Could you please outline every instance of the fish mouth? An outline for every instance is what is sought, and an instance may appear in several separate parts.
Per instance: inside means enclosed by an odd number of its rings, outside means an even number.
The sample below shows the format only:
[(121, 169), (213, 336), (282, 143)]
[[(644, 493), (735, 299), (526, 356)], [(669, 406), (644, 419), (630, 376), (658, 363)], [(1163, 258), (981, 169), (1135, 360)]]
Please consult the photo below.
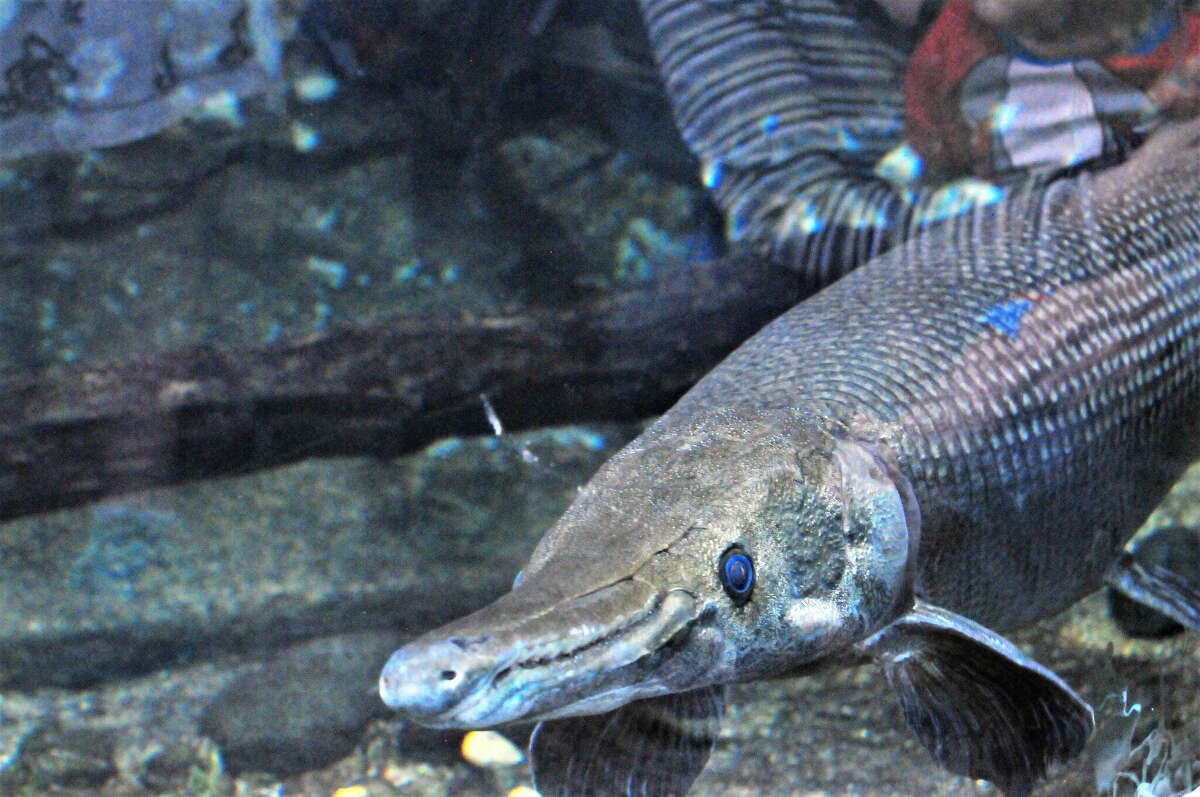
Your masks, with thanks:
[(516, 721), (599, 713), (636, 699), (676, 691), (655, 674), (679, 649), (698, 613), (695, 596), (679, 588), (656, 595), (645, 584), (627, 579), (589, 594), (528, 613), (518, 611), (517, 591), (442, 630), (427, 634), (393, 653), (380, 677), (380, 693), (385, 703), (427, 726), (463, 728), (493, 726)]

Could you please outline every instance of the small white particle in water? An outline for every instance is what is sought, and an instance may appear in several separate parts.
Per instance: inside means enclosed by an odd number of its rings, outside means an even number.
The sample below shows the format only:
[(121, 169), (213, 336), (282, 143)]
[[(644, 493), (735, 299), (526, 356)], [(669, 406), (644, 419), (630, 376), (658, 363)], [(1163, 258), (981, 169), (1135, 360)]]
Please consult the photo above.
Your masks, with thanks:
[(485, 394), (480, 394), (480, 398), (484, 408), (486, 416), (495, 436), (500, 437), (503, 433), (503, 429), (502, 424), (493, 406), (488, 398)]
[(140, 295), (140, 285), (135, 281), (129, 278), (122, 279), (122, 287), (127, 295), (132, 298), (135, 298)]
[(299, 78), (294, 82), (293, 87), (296, 96), (300, 100), (311, 103), (323, 102), (333, 97), (339, 87), (338, 80), (333, 76), (322, 73), (310, 73)]
[(293, 145), (298, 152), (305, 153), (313, 151), (319, 145), (319, 134), (312, 128), (300, 122), (293, 122), (291, 126), (291, 133)]
[(340, 289), (344, 283), (348, 273), (346, 266), (340, 262), (314, 255), (308, 258), (306, 264), (308, 269), (326, 280), (333, 289)]

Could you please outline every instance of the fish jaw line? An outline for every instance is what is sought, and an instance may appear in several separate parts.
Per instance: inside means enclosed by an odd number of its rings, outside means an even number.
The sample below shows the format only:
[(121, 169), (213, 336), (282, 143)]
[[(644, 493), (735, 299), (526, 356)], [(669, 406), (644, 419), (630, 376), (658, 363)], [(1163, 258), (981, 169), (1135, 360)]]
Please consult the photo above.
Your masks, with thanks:
[[(477, 651), (468, 656), (477, 661), (463, 677), (471, 685), (435, 711), (426, 711), (411, 695), (416, 691), (403, 663), (413, 645), (431, 644), (420, 639), (393, 654), (380, 678), (380, 691), (385, 703), (429, 727), (468, 728), (495, 726), (517, 721), (595, 712), (586, 709), (572, 710), (573, 705), (605, 704), (604, 694), (630, 694), (629, 700), (670, 691), (635, 665), (668, 647), (668, 643), (685, 633), (699, 615), (697, 598), (685, 590), (672, 589), (643, 609), (606, 627), (569, 628), (558, 639), (546, 633), (528, 642), (521, 639), (520, 626), (504, 636), (513, 637), (491, 654)], [(459, 658), (425, 663), (427, 671), (453, 673), (467, 654), (460, 652)], [(552, 611), (536, 619), (536, 625), (545, 627), (556, 612)], [(435, 688), (439, 685), (426, 678), (426, 687)]]
[[(592, 713), (606, 710), (600, 697), (617, 692), (630, 695), (629, 700), (636, 699), (642, 689), (648, 690), (646, 696), (662, 692), (653, 679), (641, 684), (636, 664), (659, 651), (688, 627), (695, 618), (695, 598), (681, 590), (671, 590), (652, 608), (628, 623), (560, 650), (552, 656), (510, 658), (507, 665), (495, 668), (489, 678), (460, 704), (453, 717), (443, 717), (455, 727), (478, 727), (557, 716)], [(595, 710), (582, 706), (596, 704)]]

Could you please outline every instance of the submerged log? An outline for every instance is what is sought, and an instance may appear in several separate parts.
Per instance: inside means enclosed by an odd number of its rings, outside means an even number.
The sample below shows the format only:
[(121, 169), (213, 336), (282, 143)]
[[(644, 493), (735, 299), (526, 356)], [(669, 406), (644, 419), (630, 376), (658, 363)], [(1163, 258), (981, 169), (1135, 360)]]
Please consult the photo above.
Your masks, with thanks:
[(800, 298), (794, 273), (751, 260), (734, 258), (694, 264), (689, 271), (559, 309), (527, 308), (481, 317), (451, 312), (419, 318), (396, 318), (372, 326), (258, 348), (224, 351), (204, 346), (75, 369), (48, 369), (0, 382), (0, 520), (81, 504), (126, 491), (254, 471), (314, 457), (402, 455), (445, 436), (491, 432), (480, 398), (486, 395), (508, 430), (591, 421), (636, 419), (659, 413), (740, 342)]

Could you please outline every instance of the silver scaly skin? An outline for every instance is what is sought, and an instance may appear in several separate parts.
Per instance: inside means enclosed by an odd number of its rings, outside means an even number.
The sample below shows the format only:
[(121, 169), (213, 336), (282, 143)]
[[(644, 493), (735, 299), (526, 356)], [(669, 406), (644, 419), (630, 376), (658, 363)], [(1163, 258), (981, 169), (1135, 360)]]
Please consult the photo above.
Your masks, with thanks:
[(1091, 709), (1069, 686), (996, 634), (1053, 614), (1109, 580), (1131, 595), (1200, 630), (1200, 594), (1172, 574), (1138, 569), (1121, 548), (1200, 448), (1200, 123), (1162, 133), (1117, 170), (1058, 183), (1045, 197), (1017, 196), (895, 248), (778, 318), (727, 358), (652, 426), (604, 465), (537, 547), (516, 589), (490, 606), (421, 637), (393, 654), (379, 681), (384, 702), (429, 725), (466, 728), (541, 718), (532, 746), (536, 783), (543, 795), (684, 794), (707, 760), (723, 705), (722, 685), (875, 659), (896, 692), (908, 723), (937, 761), (954, 772), (991, 780), (1009, 795), (1026, 794), (1051, 763), (1077, 756), (1094, 727)]

